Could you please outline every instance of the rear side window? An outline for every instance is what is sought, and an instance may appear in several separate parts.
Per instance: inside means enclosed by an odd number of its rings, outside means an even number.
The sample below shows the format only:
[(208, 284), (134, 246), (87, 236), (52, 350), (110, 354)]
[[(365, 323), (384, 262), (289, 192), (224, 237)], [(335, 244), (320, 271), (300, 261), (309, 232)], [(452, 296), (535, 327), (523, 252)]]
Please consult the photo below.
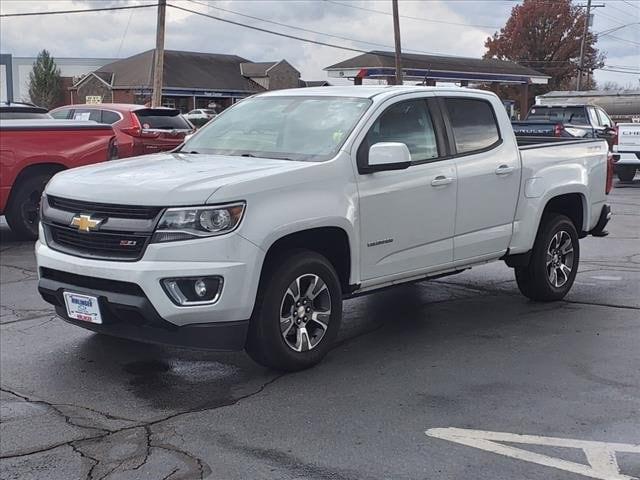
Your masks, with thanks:
[(424, 99), (418, 99), (398, 103), (388, 108), (374, 123), (367, 134), (364, 143), (369, 148), (376, 143), (385, 142), (397, 142), (406, 144), (411, 154), (411, 159), (415, 162), (438, 158), (438, 151), (436, 137), (432, 121)]
[(168, 109), (143, 109), (134, 112), (138, 119), (143, 129), (182, 130), (189, 130), (192, 128), (189, 124), (180, 114), (178, 110)]
[(73, 120), (90, 121), (94, 121), (100, 123), (101, 121), (101, 111), (97, 109), (75, 109), (73, 115)]
[(115, 123), (119, 121), (121, 118), (119, 114), (115, 112), (106, 110), (102, 110), (102, 123), (108, 124), (110, 125)]
[(486, 101), (468, 98), (446, 98), (444, 100), (452, 128), (455, 141), (456, 149), (458, 154), (471, 152), (485, 149), (490, 147), (497, 143), (500, 139), (497, 123), (492, 106)]
[(70, 113), (70, 109), (64, 109), (53, 112), (52, 111), (51, 116), (55, 119), (66, 119), (68, 118)]

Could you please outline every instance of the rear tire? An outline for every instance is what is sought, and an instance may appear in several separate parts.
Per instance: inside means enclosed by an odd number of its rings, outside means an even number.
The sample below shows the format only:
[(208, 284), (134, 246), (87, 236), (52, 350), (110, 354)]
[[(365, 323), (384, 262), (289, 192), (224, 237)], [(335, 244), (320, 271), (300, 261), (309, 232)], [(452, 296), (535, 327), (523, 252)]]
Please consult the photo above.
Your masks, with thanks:
[(620, 181), (625, 182), (630, 182), (634, 179), (636, 172), (636, 166), (618, 166), (617, 169), (617, 175)]
[(310, 367), (320, 362), (332, 346), (340, 326), (342, 314), (342, 294), (339, 279), (331, 263), (323, 256), (308, 250), (295, 250), (265, 266), (253, 315), (250, 322), (245, 350), (256, 362), (273, 369), (284, 371), (299, 371)]
[(30, 240), (35, 240), (38, 236), (39, 213), (41, 196), (47, 183), (51, 179), (52, 174), (43, 174), (35, 175), (22, 179), (14, 188), (6, 212), (6, 220), (13, 232), (19, 237)]
[(529, 262), (527, 266), (515, 268), (516, 281), (522, 294), (534, 301), (548, 302), (561, 300), (570, 290), (575, 279), (579, 262), (579, 243), (576, 228), (569, 218), (560, 214), (551, 213), (543, 216)]

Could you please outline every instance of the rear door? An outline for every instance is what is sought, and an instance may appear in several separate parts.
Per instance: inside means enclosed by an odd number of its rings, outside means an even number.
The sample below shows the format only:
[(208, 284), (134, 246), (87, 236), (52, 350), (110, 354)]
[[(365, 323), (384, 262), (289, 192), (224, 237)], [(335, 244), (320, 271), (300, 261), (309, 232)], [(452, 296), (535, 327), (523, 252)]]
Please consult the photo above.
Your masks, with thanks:
[[(363, 281), (377, 279), (369, 284), (392, 280), (394, 276), (406, 277), (411, 274), (418, 274), (444, 269), (451, 266), (453, 257), (453, 237), (456, 202), (456, 182), (455, 161), (447, 157), (442, 132), (441, 119), (438, 106), (432, 98), (428, 101), (424, 94), (414, 95), (400, 100), (390, 100), (375, 117), (370, 120), (363, 136), (359, 141), (357, 155), (360, 226), (361, 230), (361, 277)], [(367, 172), (369, 147), (380, 142), (399, 142), (407, 145), (411, 153), (412, 165), (406, 170)]]
[(458, 180), (457, 201), (454, 240), (454, 261), (463, 263), (471, 259), (491, 258), (502, 255), (509, 246), (520, 184), (520, 157), (506, 115), (496, 116), (499, 101), (492, 102), (489, 97), (483, 99), (461, 93), (455, 96), (448, 96), (441, 99), (454, 154)]

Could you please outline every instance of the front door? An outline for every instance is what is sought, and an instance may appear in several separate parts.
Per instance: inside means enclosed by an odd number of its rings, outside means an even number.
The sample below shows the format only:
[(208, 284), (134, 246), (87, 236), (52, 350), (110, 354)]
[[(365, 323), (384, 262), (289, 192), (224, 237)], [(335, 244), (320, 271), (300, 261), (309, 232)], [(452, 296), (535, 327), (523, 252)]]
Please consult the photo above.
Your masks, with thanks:
[[(425, 98), (415, 98), (391, 104), (373, 123), (358, 150), (358, 187), (360, 199), (361, 253), (361, 279), (372, 284), (393, 280), (393, 276), (407, 277), (412, 273), (418, 274), (446, 268), (453, 263), (453, 240), (457, 185), (455, 161), (451, 159), (439, 160), (442, 149), (436, 135), (433, 118)], [(411, 154), (412, 165), (406, 170), (365, 173), (369, 146), (380, 142), (398, 142), (406, 144)]]

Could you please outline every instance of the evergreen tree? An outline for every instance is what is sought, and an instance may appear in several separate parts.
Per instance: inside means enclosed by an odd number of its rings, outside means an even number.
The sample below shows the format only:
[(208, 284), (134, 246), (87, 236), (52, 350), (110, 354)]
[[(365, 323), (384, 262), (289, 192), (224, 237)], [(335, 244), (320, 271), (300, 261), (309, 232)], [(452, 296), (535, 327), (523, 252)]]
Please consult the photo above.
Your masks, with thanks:
[(60, 72), (53, 58), (45, 48), (39, 53), (31, 71), (29, 75), (29, 95), (33, 103), (44, 108), (50, 109), (59, 105), (62, 99), (62, 82)]

